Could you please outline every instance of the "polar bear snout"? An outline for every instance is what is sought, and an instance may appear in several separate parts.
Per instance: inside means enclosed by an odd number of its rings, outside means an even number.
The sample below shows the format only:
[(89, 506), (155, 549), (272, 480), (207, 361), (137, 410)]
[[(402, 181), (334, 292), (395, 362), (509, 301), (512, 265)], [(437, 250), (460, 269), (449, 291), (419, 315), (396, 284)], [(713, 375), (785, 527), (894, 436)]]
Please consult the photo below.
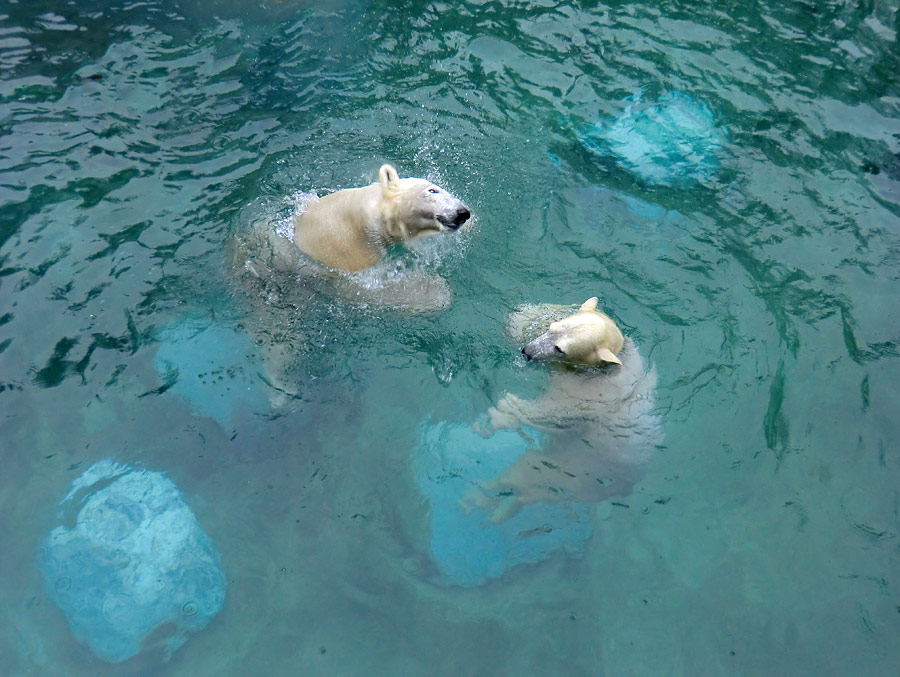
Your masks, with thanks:
[(463, 204), (459, 208), (451, 212), (437, 215), (437, 219), (442, 226), (452, 231), (454, 231), (461, 227), (471, 216), (469, 209)]
[(545, 334), (537, 338), (530, 342), (522, 348), (521, 352), (527, 361), (549, 359), (560, 356), (562, 352), (558, 347), (554, 346), (552, 337), (545, 333)]
[(565, 352), (555, 343), (554, 337), (546, 333), (529, 343), (520, 350), (527, 361), (536, 361), (557, 360), (565, 357)]

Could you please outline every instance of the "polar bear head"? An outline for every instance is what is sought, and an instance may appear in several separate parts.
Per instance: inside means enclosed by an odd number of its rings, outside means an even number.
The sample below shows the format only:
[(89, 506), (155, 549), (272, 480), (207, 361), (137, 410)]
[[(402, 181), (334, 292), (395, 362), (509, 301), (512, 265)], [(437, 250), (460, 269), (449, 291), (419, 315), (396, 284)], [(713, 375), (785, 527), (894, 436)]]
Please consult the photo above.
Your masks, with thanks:
[(470, 211), (461, 201), (436, 185), (424, 179), (416, 178), (399, 178), (396, 168), (386, 163), (379, 169), (379, 181), (382, 192), (382, 216), (384, 224), (394, 241), (401, 242), (429, 233), (447, 233), (455, 231), (470, 217)]
[(617, 355), (623, 347), (624, 337), (612, 319), (603, 313), (596, 310), (598, 299), (594, 297), (585, 302), (575, 313), (551, 324), (547, 331), (530, 342), (521, 350), (527, 360), (559, 360), (575, 364), (598, 365), (605, 362), (622, 364)]

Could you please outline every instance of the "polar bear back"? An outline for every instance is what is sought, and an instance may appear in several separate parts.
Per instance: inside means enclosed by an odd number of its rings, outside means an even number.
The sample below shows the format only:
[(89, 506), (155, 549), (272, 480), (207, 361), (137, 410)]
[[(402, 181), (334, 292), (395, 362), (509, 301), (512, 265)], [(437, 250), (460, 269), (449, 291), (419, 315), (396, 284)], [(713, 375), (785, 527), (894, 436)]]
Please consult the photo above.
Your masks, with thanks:
[(349, 271), (362, 270), (378, 263), (384, 243), (379, 241), (371, 226), (381, 211), (382, 190), (378, 182), (365, 187), (348, 189), (332, 193), (310, 203), (307, 209), (294, 220), (294, 241), (297, 247), (309, 256), (332, 268)]

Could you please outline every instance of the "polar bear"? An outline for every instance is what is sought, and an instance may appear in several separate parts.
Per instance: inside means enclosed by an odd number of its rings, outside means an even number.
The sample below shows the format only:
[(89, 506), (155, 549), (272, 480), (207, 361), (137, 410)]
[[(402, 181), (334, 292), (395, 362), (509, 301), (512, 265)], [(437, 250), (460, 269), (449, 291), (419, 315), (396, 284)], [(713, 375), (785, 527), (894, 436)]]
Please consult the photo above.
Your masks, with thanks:
[(449, 305), (453, 295), (444, 279), (416, 262), (397, 261), (378, 266), (388, 247), (430, 233), (456, 232), (472, 215), (462, 201), (425, 179), (399, 177), (395, 168), (387, 163), (380, 168), (377, 182), (365, 187), (340, 190), (318, 199), (314, 193), (296, 195), (297, 201), (284, 200), (292, 206), (292, 216), (277, 221), (267, 215), (253, 221), (242, 231), (233, 233), (226, 241), (226, 250), (240, 292), (254, 307), (253, 338), (263, 354), (264, 378), (273, 388), (272, 402), (275, 406), (295, 398), (297, 389), (288, 373), (297, 356), (297, 310), (308, 307), (314, 298), (322, 308), (336, 299), (363, 307), (385, 308), (413, 313), (442, 311)]
[(340, 190), (312, 202), (305, 211), (296, 218), (293, 225), (294, 243), (305, 254), (331, 268), (347, 272), (355, 272), (374, 266), (381, 260), (389, 246), (431, 233), (449, 233), (458, 230), (470, 216), (470, 211), (461, 201), (427, 180), (416, 178), (401, 179), (393, 166), (386, 164), (379, 169), (379, 181), (365, 187)]
[(526, 436), (537, 434), (539, 440), (495, 479), (472, 490), (463, 500), (463, 507), (489, 509), (493, 522), (500, 522), (516, 514), (523, 506), (539, 502), (598, 501), (627, 494), (642, 475), (654, 449), (662, 444), (663, 438), (658, 416), (654, 413), (655, 369), (646, 369), (636, 346), (623, 335), (611, 318), (597, 310), (598, 299), (594, 296), (573, 312), (574, 306), (525, 306), (510, 316), (508, 330), (514, 340), (528, 340), (522, 351), (527, 361), (547, 361), (550, 372), (549, 384), (539, 398), (527, 401), (507, 392), (488, 412), (489, 425), (482, 432), (489, 435), (500, 429), (518, 429)]
[(399, 178), (395, 169), (387, 163), (379, 170), (379, 181), (366, 187), (340, 190), (320, 198), (313, 193), (302, 194), (294, 207), (296, 214), (277, 223), (266, 217), (256, 221), (247, 229), (229, 237), (227, 245), (229, 259), (235, 272), (261, 283), (260, 297), (298, 304), (322, 294), (362, 304), (415, 312), (428, 312), (445, 309), (453, 296), (445, 280), (414, 263), (397, 261), (388, 266), (377, 266), (389, 246), (430, 233), (456, 232), (472, 215), (461, 201), (425, 179)]

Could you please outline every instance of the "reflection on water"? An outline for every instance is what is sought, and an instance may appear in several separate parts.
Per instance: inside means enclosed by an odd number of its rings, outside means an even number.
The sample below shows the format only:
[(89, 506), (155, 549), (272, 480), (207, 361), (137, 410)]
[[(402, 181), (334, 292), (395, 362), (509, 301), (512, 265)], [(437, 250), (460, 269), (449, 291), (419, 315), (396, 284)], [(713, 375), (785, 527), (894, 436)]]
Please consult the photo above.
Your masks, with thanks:
[[(304, 670), (326, 674), (694, 674), (882, 674), (896, 666), (897, 459), (894, 453), (900, 324), (895, 312), (900, 210), (900, 104), (897, 3), (798, 2), (691, 8), (668, 2), (619, 4), (475, 2), (385, 5), (375, 2), (62, 3), (42, 0), (0, 7), (0, 448), (0, 533), (4, 565), (0, 589), (0, 674), (250, 674), (264, 663), (274, 675)], [(658, 371), (656, 406), (667, 440), (625, 500), (589, 504), (576, 542), (464, 589), (437, 576), (429, 533), (440, 506), (420, 492), (415, 460), (428, 421), (463, 430), (507, 391), (532, 399), (546, 386), (546, 373), (523, 368), (502, 329), (516, 305), (595, 296)], [(221, 554), (229, 595), (216, 617), (164, 663), (162, 651), (147, 651), (119, 664), (105, 664), (76, 639), (41, 584), (38, 546), (56, 523), (56, 501), (83, 471), (104, 458), (171, 477)], [(468, 233), (390, 252), (383, 278), (408, 287), (420, 271), (443, 279), (453, 299), (444, 311), (415, 313), (353, 301), (280, 276), (252, 285), (234, 272), (228, 244), (259, 222), (275, 223), (291, 210), (290, 196), (364, 185), (384, 161), (463, 196), (474, 216)], [(643, 138), (648, 148), (686, 150), (695, 164), (653, 157), (649, 178), (634, 145)], [(583, 130), (619, 122), (621, 135), (599, 153), (584, 144)], [(208, 317), (210, 330), (172, 342), (171, 330)]]

